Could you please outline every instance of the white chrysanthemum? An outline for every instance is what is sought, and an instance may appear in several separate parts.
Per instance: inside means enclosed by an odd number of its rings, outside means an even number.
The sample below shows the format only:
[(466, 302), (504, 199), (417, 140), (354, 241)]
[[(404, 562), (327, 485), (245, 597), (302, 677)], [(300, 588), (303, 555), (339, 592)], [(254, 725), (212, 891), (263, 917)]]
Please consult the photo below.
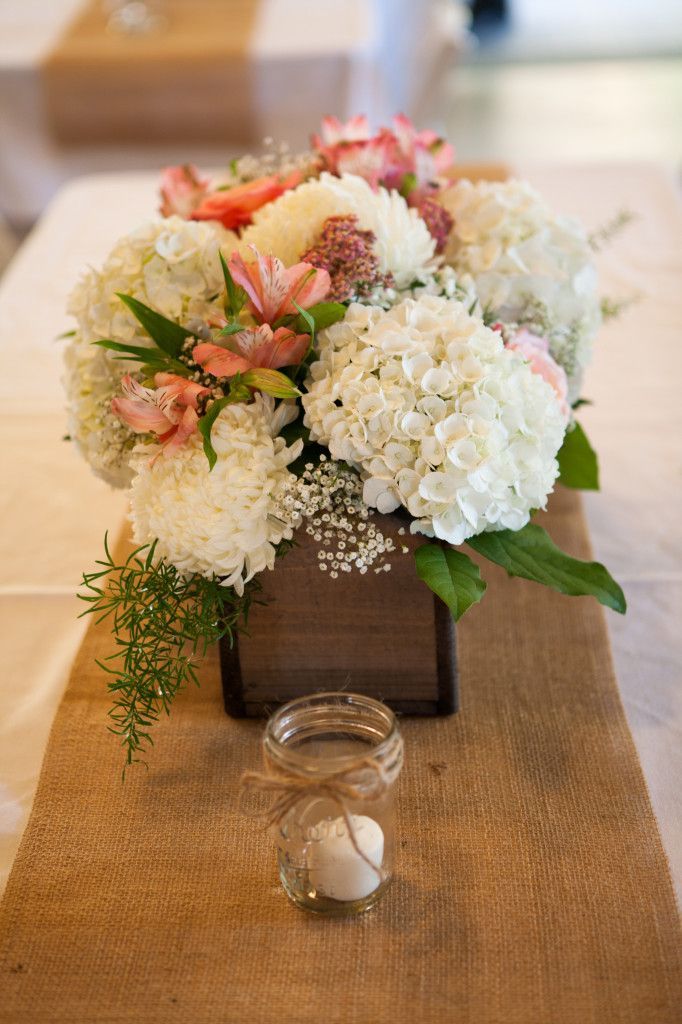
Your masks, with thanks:
[(260, 252), (276, 254), (286, 265), (295, 264), (318, 240), (325, 221), (333, 216), (355, 215), (361, 229), (372, 231), (376, 238), (375, 250), (382, 273), (391, 273), (398, 289), (409, 286), (415, 278), (425, 273), (434, 256), (435, 243), (425, 223), (397, 192), (379, 188), (375, 192), (365, 180), (355, 175), (345, 174), (339, 177), (324, 172), (319, 179), (307, 181), (254, 213), (253, 223), (242, 235), (242, 246), (255, 245)]
[(472, 274), (481, 303), (502, 321), (534, 324), (549, 337), (552, 355), (566, 369), (571, 387), (571, 399), (576, 398), (582, 373), (590, 358), (592, 341), (601, 321), (596, 272), (587, 236), (581, 225), (571, 219), (554, 215), (537, 192), (524, 182), (513, 180), (502, 182), (471, 182), (463, 179), (438, 198), (455, 220), (445, 258), (458, 272)]
[(284, 439), (275, 435), (291, 417), (289, 408), (282, 404), (273, 416), (273, 399), (259, 397), (251, 404), (230, 405), (221, 411), (212, 427), (212, 442), (218, 458), (211, 472), (198, 432), (173, 456), (158, 454), (158, 446), (137, 446), (133, 459), (135, 474), (131, 490), (132, 517), (136, 542), (144, 543), (158, 539), (157, 552), (183, 572), (222, 577), (241, 594), (245, 583), (260, 571), (274, 566), (277, 543), (292, 536), (292, 528), (279, 517), (279, 496), (294, 477), (286, 467), (301, 453), (302, 441), (288, 448)]
[(77, 319), (78, 331), (67, 345), (65, 383), (69, 407), (69, 431), (95, 472), (115, 486), (125, 486), (130, 480), (128, 458), (136, 436), (110, 413), (111, 398), (119, 391), (122, 376), (131, 366), (91, 343), (103, 338), (143, 346), (150, 344), (148, 337), (116, 293), (130, 294), (167, 317), (185, 323), (222, 311), (214, 298), (224, 287), (218, 252), (221, 244), (228, 253), (237, 245), (237, 237), (218, 225), (185, 221), (177, 216), (149, 223), (119, 240), (100, 270), (91, 269), (82, 278), (70, 296), (68, 311)]
[(389, 310), (359, 305), (350, 305), (346, 318), (320, 334), (320, 360), (312, 365), (303, 402), (312, 439), (327, 445), (333, 457), (360, 466), (365, 482), (364, 501), (386, 513), (403, 504), (415, 519), (411, 529), (457, 544), (484, 530), (523, 527), (532, 509), (544, 507), (558, 472), (556, 455), (564, 437), (565, 421), (553, 389), (517, 354), (505, 348), (499, 334), (488, 329), (460, 303), (434, 295), (415, 300), (408, 299)]

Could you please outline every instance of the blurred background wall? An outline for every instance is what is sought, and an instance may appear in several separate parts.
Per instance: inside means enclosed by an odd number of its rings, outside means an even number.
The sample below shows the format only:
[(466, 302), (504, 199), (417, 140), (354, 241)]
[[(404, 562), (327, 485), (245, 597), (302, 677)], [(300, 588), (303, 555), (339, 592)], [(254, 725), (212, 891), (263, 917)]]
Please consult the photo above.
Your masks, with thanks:
[(473, 0), (474, 46), (455, 63), (447, 79), (445, 122), (462, 158), (521, 157), (545, 160), (660, 160), (677, 163), (682, 153), (682, 0)]
[[(682, 0), (387, 0), (148, 0), (0, 0), (0, 261), (4, 260), (61, 184), (80, 174), (158, 168), (164, 164), (190, 161), (216, 169), (267, 133), (301, 146), (324, 113), (368, 112), (375, 124), (400, 110), (449, 136), (461, 161), (529, 159), (567, 161), (659, 160), (677, 165), (682, 149)], [(196, 117), (165, 118), (166, 134), (128, 132), (124, 121), (157, 111), (165, 93), (151, 97), (172, 68), (176, 78), (165, 105), (172, 111), (179, 96), (209, 112), (207, 132), (191, 139), (184, 127), (199, 124)], [(244, 27), (244, 54), (225, 58), (226, 86), (201, 58), (201, 36), (193, 33), (200, 19), (208, 21), (211, 58), (221, 34), (229, 51), (230, 22)], [(60, 95), (84, 114), (82, 137), (60, 136)], [(210, 125), (210, 112), (234, 95), (233, 110), (247, 102), (249, 116)], [(130, 79), (144, 63), (151, 86), (131, 90)], [(177, 56), (184, 44), (194, 60), (191, 75)], [(66, 66), (72, 92), (60, 91)], [(191, 17), (191, 31), (182, 36), (182, 17)], [(115, 119), (111, 109), (120, 87), (121, 91)], [(99, 69), (109, 74), (103, 89)], [(243, 76), (245, 93), (235, 81)]]

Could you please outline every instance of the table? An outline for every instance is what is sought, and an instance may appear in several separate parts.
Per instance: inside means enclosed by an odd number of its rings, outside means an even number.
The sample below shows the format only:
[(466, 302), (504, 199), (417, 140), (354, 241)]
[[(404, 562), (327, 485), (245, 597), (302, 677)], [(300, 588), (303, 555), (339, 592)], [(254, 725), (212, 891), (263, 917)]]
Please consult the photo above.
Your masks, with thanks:
[[(622, 206), (630, 207), (639, 217), (599, 258), (604, 292), (613, 298), (636, 292), (643, 297), (619, 320), (603, 327), (584, 391), (596, 404), (581, 410), (581, 420), (602, 457), (602, 492), (585, 498), (595, 553), (622, 583), (630, 604), (626, 619), (607, 613), (621, 692), (678, 890), (682, 896), (682, 745), (681, 636), (682, 568), (679, 523), (681, 480), (680, 451), (682, 355), (679, 333), (682, 310), (682, 211), (671, 173), (655, 165), (629, 164), (588, 166), (520, 166), (514, 169), (541, 189), (552, 204), (596, 227)], [(50, 725), (87, 622), (74, 618), (79, 609), (74, 594), (81, 573), (100, 554), (103, 531), (120, 529), (126, 500), (94, 478), (69, 444), (60, 440), (65, 428), (57, 334), (70, 326), (63, 306), (82, 265), (101, 261), (118, 235), (154, 213), (157, 180), (155, 175), (130, 173), (85, 177), (64, 188), (19, 252), (0, 284), (0, 439), (5, 464), (0, 569), (0, 616), (5, 670), (0, 680), (0, 889), (6, 880), (31, 804)]]
[[(399, 109), (418, 117), (435, 81), (467, 38), (462, 10), (451, 0), (434, 0), (416, 5), (405, 0), (298, 0), (261, 0), (251, 45), (250, 64), (254, 78), (255, 114), (261, 134), (288, 140), (293, 147), (306, 148), (309, 132), (326, 113), (347, 117), (361, 110), (378, 123)], [(234, 153), (236, 139), (218, 138), (215, 144), (188, 148), (177, 142), (161, 146), (138, 146), (127, 144), (63, 146), (51, 139), (43, 105), (40, 63), (85, 0), (0, 0), (0, 126), (3, 142), (0, 152), (0, 213), (19, 226), (30, 224), (62, 183), (77, 174), (159, 167), (191, 160), (200, 165), (225, 166)], [(301, 117), (302, 103), (307, 115)]]

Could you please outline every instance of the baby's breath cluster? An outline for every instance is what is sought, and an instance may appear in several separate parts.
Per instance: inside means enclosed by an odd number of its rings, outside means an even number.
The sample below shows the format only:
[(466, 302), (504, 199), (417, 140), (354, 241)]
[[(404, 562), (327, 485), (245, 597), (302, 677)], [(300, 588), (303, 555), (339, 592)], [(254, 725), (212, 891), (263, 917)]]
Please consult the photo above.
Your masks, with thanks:
[[(329, 573), (330, 578), (337, 579), (340, 572), (349, 573), (354, 569), (365, 575), (371, 568), (376, 573), (391, 571), (391, 565), (386, 557), (400, 550), (393, 539), (385, 535), (374, 520), (374, 510), (365, 504), (362, 497), (363, 485), (358, 475), (338, 462), (321, 455), (319, 464), (307, 463), (302, 475), (288, 486), (281, 500), (281, 515), (283, 520), (293, 527), (305, 527), (306, 532), (319, 545), (318, 562), (320, 571)], [(409, 549), (405, 546), (401, 546), (403, 553)]]
[(299, 171), (304, 179), (319, 174), (321, 165), (318, 157), (310, 151), (294, 152), (286, 141), (277, 141), (267, 136), (263, 141), (263, 151), (257, 155), (247, 154), (233, 161), (230, 167), (230, 178), (227, 185), (237, 185), (275, 174), (285, 177)]

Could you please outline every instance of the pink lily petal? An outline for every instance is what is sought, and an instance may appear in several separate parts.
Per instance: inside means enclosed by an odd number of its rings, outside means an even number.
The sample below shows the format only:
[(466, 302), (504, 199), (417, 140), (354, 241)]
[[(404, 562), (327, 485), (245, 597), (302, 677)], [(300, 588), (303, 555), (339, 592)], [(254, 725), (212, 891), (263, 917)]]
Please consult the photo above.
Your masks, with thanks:
[(234, 281), (245, 290), (249, 299), (248, 306), (253, 315), (262, 322), (269, 323), (276, 319), (276, 312), (286, 295), (287, 287), (284, 264), (277, 257), (261, 255), (254, 249), (256, 260), (246, 263), (238, 252), (234, 252), (227, 264)]
[(199, 420), (197, 413), (194, 408), (188, 406), (184, 411), (182, 418), (173, 431), (171, 436), (164, 442), (164, 454), (171, 455), (184, 445), (196, 430)]
[(261, 207), (277, 198), (287, 190), (299, 184), (303, 177), (301, 171), (294, 171), (285, 178), (275, 175), (267, 176), (230, 188), (216, 191), (205, 196), (201, 202), (192, 212), (191, 218), (197, 220), (218, 220), (228, 229), (238, 229), (250, 223), (254, 212)]
[(155, 375), (154, 380), (159, 389), (157, 393), (159, 406), (165, 411), (165, 406), (169, 403), (176, 403), (184, 407), (190, 406), (196, 410), (198, 406), (198, 399), (210, 393), (210, 389), (195, 382), (174, 374), (160, 372)]
[(306, 354), (310, 344), (310, 336), (306, 334), (298, 335), (286, 328), (279, 328), (272, 336), (270, 340), (252, 348), (250, 356), (255, 367), (275, 369), (299, 364)]
[(163, 168), (160, 191), (162, 200), (160, 210), (162, 216), (167, 217), (176, 214), (186, 219), (190, 217), (193, 211), (197, 207), (208, 191), (209, 183), (208, 179), (202, 179), (196, 167), (191, 164)]
[(115, 397), (111, 403), (111, 411), (136, 432), (153, 432), (158, 434), (167, 431), (173, 424), (158, 407), (154, 391), (143, 386), (127, 373), (122, 379), (121, 384), (124, 397)]
[(288, 328), (280, 327), (274, 333), (268, 324), (264, 324), (254, 329), (247, 329), (233, 336), (232, 340), (237, 346), (242, 357), (248, 361), (250, 368), (278, 369), (284, 366), (296, 365), (303, 359), (311, 342), (308, 334), (297, 335)]
[(111, 411), (133, 430), (142, 433), (152, 432), (162, 434), (173, 426), (160, 409), (154, 405), (138, 400), (115, 397), (111, 403)]
[(286, 276), (288, 287), (288, 296), (276, 312), (275, 321), (284, 316), (298, 312), (293, 303), (306, 310), (320, 302), (326, 297), (331, 287), (331, 279), (327, 269), (314, 269), (310, 263), (302, 262), (287, 269)]
[(277, 257), (261, 254), (253, 247), (256, 259), (246, 263), (239, 253), (235, 252), (227, 263), (234, 281), (244, 289), (249, 297), (248, 308), (261, 323), (273, 324), (282, 317), (297, 312), (294, 302), (303, 308), (307, 308), (321, 301), (329, 291), (331, 283), (327, 270), (318, 270), (308, 263), (300, 263), (287, 269)]
[[(201, 343), (193, 349), (193, 359), (207, 371), (217, 377), (231, 377), (238, 373), (243, 373), (252, 368), (252, 363), (242, 356), (212, 343)], [(234, 337), (239, 338), (240, 334)]]

